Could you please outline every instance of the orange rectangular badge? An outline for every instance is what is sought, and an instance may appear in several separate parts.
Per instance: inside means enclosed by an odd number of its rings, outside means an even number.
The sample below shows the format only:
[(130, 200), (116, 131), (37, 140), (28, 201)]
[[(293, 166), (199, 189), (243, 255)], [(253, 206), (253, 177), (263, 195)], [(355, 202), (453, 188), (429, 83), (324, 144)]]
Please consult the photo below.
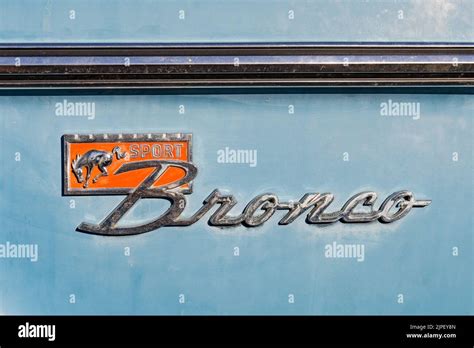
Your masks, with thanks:
[[(116, 173), (121, 166), (126, 163), (156, 160), (191, 162), (191, 134), (175, 133), (171, 134), (163, 133), (148, 133), (144, 134), (90, 134), (86, 135), (70, 134), (63, 136), (63, 195), (72, 195), (117, 194), (128, 194), (141, 184), (145, 179), (155, 169), (148, 167), (130, 172)], [(185, 176), (185, 171), (177, 167), (168, 167), (164, 173), (154, 185), (154, 187), (160, 187), (177, 181)], [(191, 184), (185, 184), (177, 189), (185, 193), (191, 192)]]

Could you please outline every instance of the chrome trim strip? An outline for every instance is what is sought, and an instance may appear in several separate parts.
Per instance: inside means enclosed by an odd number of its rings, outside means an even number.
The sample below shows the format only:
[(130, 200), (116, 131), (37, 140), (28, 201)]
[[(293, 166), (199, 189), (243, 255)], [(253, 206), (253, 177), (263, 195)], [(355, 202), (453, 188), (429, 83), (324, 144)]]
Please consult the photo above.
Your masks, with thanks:
[(458, 85), (472, 86), (474, 79), (474, 44), (410, 44), (406, 45), (390, 44), (281, 44), (271, 45), (255, 44), (232, 45), (228, 44), (216, 45), (97, 45), (42, 45), (38, 46), (18, 45), (0, 45), (0, 88), (33, 87), (151, 87), (228, 86), (339, 86)]

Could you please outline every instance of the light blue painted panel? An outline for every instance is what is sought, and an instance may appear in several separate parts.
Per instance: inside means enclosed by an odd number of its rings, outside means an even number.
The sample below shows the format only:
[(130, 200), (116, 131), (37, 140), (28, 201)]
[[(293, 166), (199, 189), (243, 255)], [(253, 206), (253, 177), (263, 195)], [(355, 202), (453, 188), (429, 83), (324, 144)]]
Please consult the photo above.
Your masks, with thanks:
[(238, 42), (342, 42), (347, 41), (382, 42), (472, 42), (474, 38), (473, 2), (469, 0), (325, 0), (203, 0), (197, 1), (167, 0), (0, 0), (0, 43), (66, 43), (110, 43), (133, 42), (147, 43)]
[[(211, 94), (204, 89), (198, 94), (112, 95), (0, 95), (0, 243), (33, 243), (39, 246), (38, 262), (25, 259), (0, 258), (0, 312), (10, 314), (473, 314), (472, 249), (473, 178), (472, 173), (473, 95), (451, 94), (394, 94), (388, 89), (378, 94), (334, 92), (288, 93)], [(99, 222), (120, 202), (121, 197), (61, 197), (61, 135), (68, 133), (86, 133), (187, 132), (193, 134), (193, 160), (199, 171), (186, 211), (187, 216), (200, 207), (203, 199), (215, 188), (237, 196), (239, 212), (257, 193), (273, 192), (283, 199), (299, 199), (305, 192), (332, 192), (337, 196), (332, 208), (338, 208), (353, 194), (367, 189), (380, 193), (379, 204), (388, 194), (401, 189), (412, 190), (418, 199), (433, 199), (431, 206), (412, 210), (406, 218), (392, 224), (335, 224), (325, 227), (305, 224), (303, 216), (287, 227), (276, 224), (285, 212), (280, 212), (261, 227), (224, 229), (208, 226), (205, 218), (190, 227), (161, 229), (141, 235), (128, 237), (102, 237), (75, 232), (75, 227), (83, 221)], [(365, 245), (364, 261), (325, 258), (325, 245), (335, 242)], [(64, 101), (95, 102), (95, 119), (55, 116), (55, 104)], [(217, 150), (225, 148), (257, 150), (257, 166), (217, 163)], [(390, 101), (419, 103), (419, 118), (381, 116), (381, 104)], [(165, 207), (160, 202), (143, 202), (128, 219), (134, 221), (152, 218)], [(76, 304), (69, 304), (69, 294), (75, 294)], [(124, 247), (131, 247), (131, 256), (124, 256)], [(179, 304), (179, 294), (185, 294), (186, 303)], [(398, 294), (404, 294), (404, 304), (397, 303)], [(234, 247), (240, 247), (240, 256), (233, 256)], [(288, 303), (288, 294), (294, 294), (295, 303)], [(453, 247), (459, 247), (459, 256), (453, 256)], [(179, 114), (179, 105), (185, 106), (185, 114)], [(349, 153), (349, 161), (343, 161), (343, 152)], [(75, 209), (70, 209), (70, 199), (75, 199)], [(294, 105), (294, 114), (289, 113), (289, 105)], [(458, 161), (453, 161), (453, 152), (458, 153)], [(18, 151), (22, 161), (14, 161)]]

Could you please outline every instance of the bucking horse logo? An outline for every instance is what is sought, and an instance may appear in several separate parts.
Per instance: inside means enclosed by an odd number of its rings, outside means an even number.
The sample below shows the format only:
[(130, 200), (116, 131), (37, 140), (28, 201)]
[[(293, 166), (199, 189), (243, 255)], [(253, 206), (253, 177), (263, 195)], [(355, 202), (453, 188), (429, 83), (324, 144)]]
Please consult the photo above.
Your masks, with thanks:
[[(106, 167), (111, 166), (115, 154), (118, 161), (119, 160), (125, 158), (127, 154), (126, 152), (122, 153), (119, 146), (115, 146), (111, 152), (102, 151), (93, 149), (89, 151), (82, 155), (77, 155), (75, 160), (72, 161), (72, 169), (79, 183), (84, 183), (83, 188), (87, 188), (89, 184), (89, 179), (90, 179), (93, 168), (96, 167), (101, 171), (93, 178), (92, 182), (95, 183), (103, 176), (108, 176), (108, 172)], [(84, 174), (83, 170), (85, 167), (87, 171), (86, 177), (84, 180)]]

